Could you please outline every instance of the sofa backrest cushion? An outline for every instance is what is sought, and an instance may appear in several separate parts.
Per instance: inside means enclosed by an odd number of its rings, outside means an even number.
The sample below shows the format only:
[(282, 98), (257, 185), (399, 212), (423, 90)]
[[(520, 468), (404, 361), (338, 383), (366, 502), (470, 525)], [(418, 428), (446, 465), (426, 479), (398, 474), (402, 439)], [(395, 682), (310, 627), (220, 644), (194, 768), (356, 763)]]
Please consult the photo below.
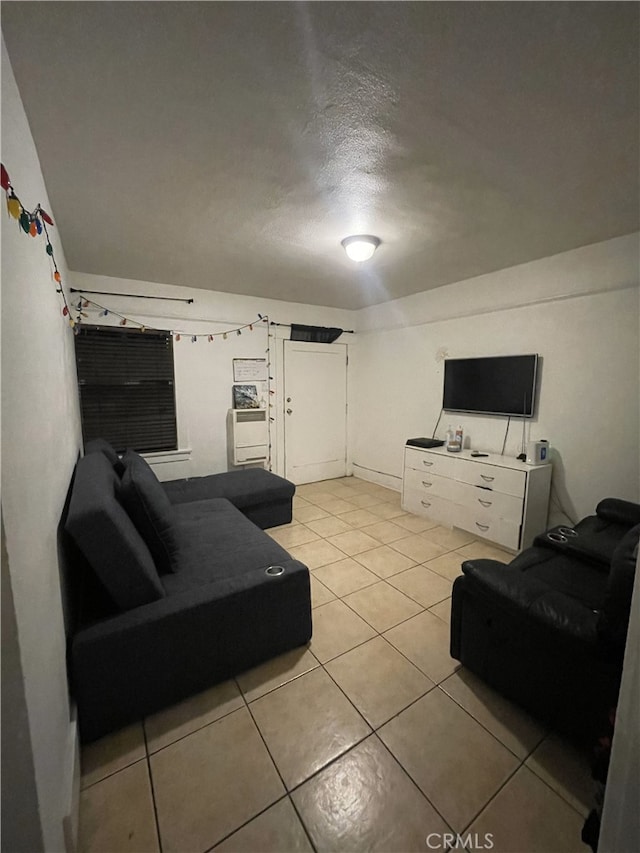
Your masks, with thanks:
[(150, 550), (158, 570), (162, 574), (175, 570), (175, 560), (177, 548), (175, 537), (175, 519), (170, 501), (152, 469), (142, 457), (134, 451), (128, 449), (123, 457), (124, 471), (121, 481), (120, 499), (142, 537)]
[(598, 517), (606, 521), (628, 527), (632, 527), (640, 524), (640, 505), (636, 503), (614, 498), (607, 498), (600, 501), (596, 508), (596, 513)]
[(165, 594), (149, 550), (116, 496), (120, 486), (119, 478), (104, 453), (90, 453), (77, 462), (65, 527), (117, 605), (124, 611), (162, 598)]
[(615, 550), (613, 555), (605, 599), (599, 615), (598, 634), (603, 641), (619, 650), (624, 650), (628, 626), (640, 536), (640, 524), (627, 532)]
[(121, 461), (116, 451), (108, 441), (102, 438), (98, 438), (86, 443), (84, 450), (85, 456), (94, 453), (103, 453), (120, 476), (123, 470)]

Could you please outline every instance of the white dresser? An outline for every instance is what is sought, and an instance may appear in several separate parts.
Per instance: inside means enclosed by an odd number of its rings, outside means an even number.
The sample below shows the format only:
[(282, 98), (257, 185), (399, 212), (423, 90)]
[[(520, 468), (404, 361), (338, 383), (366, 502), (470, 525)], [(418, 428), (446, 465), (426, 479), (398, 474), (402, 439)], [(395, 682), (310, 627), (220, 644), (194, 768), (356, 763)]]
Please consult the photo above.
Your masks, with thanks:
[(428, 517), (445, 526), (461, 528), (516, 552), (529, 546), (536, 535), (546, 530), (552, 469), (551, 464), (530, 466), (516, 459), (492, 454), (486, 457), (471, 457), (469, 450), (449, 454), (444, 447), (429, 449), (405, 446), (402, 498), (402, 507), (405, 511)]

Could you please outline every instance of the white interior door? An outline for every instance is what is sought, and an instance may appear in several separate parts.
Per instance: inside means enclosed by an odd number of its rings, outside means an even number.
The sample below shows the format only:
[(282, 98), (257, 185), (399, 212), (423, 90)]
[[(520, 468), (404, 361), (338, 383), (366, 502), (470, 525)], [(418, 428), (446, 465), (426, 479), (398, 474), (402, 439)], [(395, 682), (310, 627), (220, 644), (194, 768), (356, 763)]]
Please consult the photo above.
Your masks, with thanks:
[(339, 344), (320, 344), (292, 341), (284, 341), (284, 377), (285, 477), (296, 484), (300, 484), (344, 476), (346, 472), (346, 445), (347, 367), (346, 346)]

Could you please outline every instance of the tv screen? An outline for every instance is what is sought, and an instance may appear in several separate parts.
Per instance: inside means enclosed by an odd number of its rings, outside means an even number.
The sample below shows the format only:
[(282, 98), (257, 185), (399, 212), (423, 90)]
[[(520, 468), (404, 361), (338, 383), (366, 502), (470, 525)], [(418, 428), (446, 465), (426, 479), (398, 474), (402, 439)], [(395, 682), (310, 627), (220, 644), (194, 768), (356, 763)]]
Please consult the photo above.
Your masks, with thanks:
[(443, 409), (453, 411), (526, 417), (532, 417), (534, 412), (538, 354), (456, 359), (445, 359)]

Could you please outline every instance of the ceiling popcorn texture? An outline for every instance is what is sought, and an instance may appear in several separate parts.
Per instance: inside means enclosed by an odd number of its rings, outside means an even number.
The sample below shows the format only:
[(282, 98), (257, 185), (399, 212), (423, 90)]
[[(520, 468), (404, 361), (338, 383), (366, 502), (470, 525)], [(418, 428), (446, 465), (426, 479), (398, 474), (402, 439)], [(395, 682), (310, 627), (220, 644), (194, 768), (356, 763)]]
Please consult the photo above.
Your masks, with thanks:
[[(32, 2), (3, 4), (2, 29), (33, 134), (69, 266), (76, 271), (353, 309), (375, 304), (638, 230), (639, 6), (631, 3), (413, 3)], [(376, 234), (382, 242), (371, 261), (357, 265), (348, 259), (339, 241), (356, 233)]]

